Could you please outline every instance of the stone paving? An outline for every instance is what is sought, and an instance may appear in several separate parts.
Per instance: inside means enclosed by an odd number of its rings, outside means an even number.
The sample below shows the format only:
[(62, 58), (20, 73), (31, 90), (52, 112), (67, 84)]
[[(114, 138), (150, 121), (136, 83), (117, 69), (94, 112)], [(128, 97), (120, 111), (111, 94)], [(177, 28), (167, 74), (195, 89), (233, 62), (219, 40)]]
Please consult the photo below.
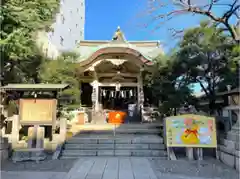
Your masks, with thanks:
[(4, 171), (20, 172), (23, 171), (42, 172), (69, 172), (70, 170), (73, 166), (76, 160), (72, 159), (60, 160), (52, 160), (48, 159), (50, 160), (41, 161), (38, 163), (31, 161), (13, 163), (12, 161), (6, 161), (2, 163), (1, 170)]
[(0, 178), (3, 179), (65, 179), (67, 174), (66, 172), (41, 172), (23, 171), (2, 171), (1, 174)]
[(153, 169), (158, 177), (160, 179), (164, 178), (168, 179), (168, 175), (169, 176), (173, 176), (169, 178), (169, 179), (174, 177), (175, 176), (176, 176), (184, 178), (188, 179), (192, 178), (213, 179), (211, 178), (218, 179), (239, 179), (239, 173), (235, 170), (227, 166), (219, 161), (215, 159), (208, 159), (200, 161), (195, 161), (179, 160), (175, 161), (165, 160), (165, 161), (155, 158), (149, 160)]
[(37, 164), (33, 162), (26, 162), (14, 164), (8, 162), (2, 166), (1, 179), (76, 179), (239, 179), (239, 173), (216, 160), (192, 161), (187, 161), (183, 160), (173, 161), (163, 160), (159, 158), (130, 157), (83, 157), (77, 160), (64, 160), (44, 161)]

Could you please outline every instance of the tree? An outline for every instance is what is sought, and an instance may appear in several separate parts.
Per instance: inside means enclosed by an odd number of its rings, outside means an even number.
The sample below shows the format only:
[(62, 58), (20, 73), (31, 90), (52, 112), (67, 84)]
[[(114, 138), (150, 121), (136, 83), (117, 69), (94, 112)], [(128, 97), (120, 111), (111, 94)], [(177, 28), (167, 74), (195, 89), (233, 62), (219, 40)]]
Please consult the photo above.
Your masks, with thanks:
[(28, 82), (34, 80), (29, 76), (36, 76), (37, 73), (33, 74), (38, 66), (41, 55), (36, 47), (35, 42), (35, 35), (37, 31), (42, 30), (48, 29), (52, 23), (55, 15), (59, 7), (59, 0), (36, 0), (28, 1), (10, 0), (6, 0), (2, 2), (0, 9), (1, 13), (0, 18), (1, 27), (0, 32), (1, 40), (0, 38), (1, 58), (1, 71), (3, 74), (5, 83), (14, 82)]
[[(160, 25), (180, 15), (189, 13), (195, 15), (195, 14), (202, 15), (208, 18), (214, 22), (218, 25), (220, 25), (222, 30), (227, 30), (236, 43), (240, 44), (240, 7), (239, 0), (231, 0), (227, 1), (219, 0), (203, 0), (199, 1), (195, 0), (166, 0), (168, 1), (160, 0), (149, 0), (149, 6), (148, 13), (153, 16), (152, 21), (158, 20)], [(175, 35), (180, 31), (173, 28), (172, 29)], [(219, 10), (219, 9), (223, 11), (222, 15), (221, 13), (216, 13), (216, 9)]]
[(160, 56), (156, 59), (155, 60), (153, 72), (147, 79), (147, 84), (149, 88), (150, 88), (155, 99), (156, 100), (160, 102), (158, 105), (162, 114), (169, 115), (176, 115), (177, 109), (179, 108), (186, 103), (192, 103), (193, 96), (192, 95), (192, 91), (189, 87), (189, 82), (184, 78), (186, 77), (182, 76), (183, 72), (182, 69), (177, 66), (174, 55), (170, 55), (169, 57), (167, 56)]
[(80, 89), (78, 75), (77, 76), (79, 68), (78, 70), (77, 64), (73, 61), (76, 60), (76, 54), (74, 53), (66, 53), (68, 52), (64, 53), (55, 60), (47, 60), (43, 63), (41, 65), (39, 71), (39, 77), (42, 83), (66, 83), (70, 85), (70, 88), (66, 90), (61, 94), (63, 95), (72, 96), (73, 98), (73, 103), (75, 103), (79, 102), (80, 98)]
[(226, 37), (226, 35), (222, 33), (222, 31), (215, 26), (211, 26), (208, 22), (202, 22), (199, 27), (190, 29), (186, 31), (182, 40), (180, 43), (180, 48), (176, 55), (178, 60), (178, 64), (183, 70), (183, 76), (186, 76), (187, 79), (193, 83), (199, 83), (206, 96), (209, 100), (209, 106), (210, 112), (213, 112), (215, 107), (216, 91), (219, 90), (220, 85), (237, 84), (236, 77), (236, 68), (232, 68), (234, 63), (232, 56), (232, 51), (236, 45)]

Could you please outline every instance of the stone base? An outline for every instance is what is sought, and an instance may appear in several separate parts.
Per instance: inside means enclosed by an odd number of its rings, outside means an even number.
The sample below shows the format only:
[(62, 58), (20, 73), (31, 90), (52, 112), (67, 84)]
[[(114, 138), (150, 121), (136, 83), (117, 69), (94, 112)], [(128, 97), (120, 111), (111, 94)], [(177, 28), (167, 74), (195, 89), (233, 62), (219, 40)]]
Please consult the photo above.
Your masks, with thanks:
[(61, 144), (59, 144), (56, 149), (52, 157), (53, 160), (55, 160), (59, 158), (60, 154), (62, 151), (62, 149), (63, 145)]
[(29, 149), (27, 150), (14, 150), (12, 156), (12, 160), (13, 162), (28, 161), (35, 161), (37, 162), (45, 159), (46, 157), (46, 155), (43, 150), (33, 150)]
[(5, 161), (4, 160), (8, 159), (9, 155), (8, 150), (0, 150), (0, 157), (1, 161)]

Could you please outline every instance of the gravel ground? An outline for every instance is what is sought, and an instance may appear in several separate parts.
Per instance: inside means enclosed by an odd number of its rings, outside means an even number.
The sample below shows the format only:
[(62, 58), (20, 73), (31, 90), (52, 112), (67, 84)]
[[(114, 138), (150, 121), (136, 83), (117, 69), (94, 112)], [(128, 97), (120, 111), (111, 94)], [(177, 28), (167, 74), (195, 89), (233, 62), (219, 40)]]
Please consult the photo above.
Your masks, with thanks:
[(33, 161), (20, 162), (14, 163), (11, 161), (10, 160), (2, 162), (1, 169), (3, 171), (22, 171), (41, 172), (48, 172), (46, 171), (53, 172), (67, 172), (71, 169), (75, 162), (75, 160), (65, 159), (67, 160), (49, 160), (41, 161), (38, 163), (37, 163)]
[(239, 173), (235, 170), (225, 165), (219, 161), (212, 159), (207, 159), (203, 161), (193, 161), (179, 160), (175, 161), (163, 160), (155, 158), (152, 159), (150, 159), (150, 160), (152, 167), (156, 173), (156, 174), (160, 179), (164, 178), (168, 179), (167, 175), (171, 174), (172, 175), (172, 179), (174, 175), (183, 178), (185, 177), (187, 179), (196, 177), (210, 179), (208, 178), (215, 179), (239, 179)]

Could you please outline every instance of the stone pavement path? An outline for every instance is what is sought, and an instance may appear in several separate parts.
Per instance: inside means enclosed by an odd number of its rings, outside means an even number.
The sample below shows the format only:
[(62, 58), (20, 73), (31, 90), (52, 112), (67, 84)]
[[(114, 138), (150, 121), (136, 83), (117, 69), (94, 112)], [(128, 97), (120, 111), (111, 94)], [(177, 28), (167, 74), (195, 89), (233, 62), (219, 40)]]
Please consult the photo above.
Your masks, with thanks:
[(179, 160), (175, 161), (165, 160), (164, 161), (156, 158), (153, 158), (149, 160), (154, 171), (159, 179), (173, 179), (171, 178), (181, 179), (185, 178), (186, 179), (233, 179), (239, 179), (240, 178), (239, 173), (235, 170), (229, 167), (217, 160), (212, 158), (213, 159), (207, 159), (200, 161), (195, 161)]
[[(25, 164), (26, 168), (20, 167), (22, 163), (14, 165), (9, 165), (2, 168), (1, 179), (239, 179), (239, 173), (216, 160), (198, 161), (183, 161), (185, 160), (173, 161), (163, 160), (159, 158), (127, 157), (83, 157), (75, 161), (57, 160), (49, 162), (45, 166), (43, 161), (41, 164), (35, 164), (35, 166), (31, 168), (31, 164)], [(49, 165), (54, 163), (54, 167)], [(42, 166), (45, 169), (41, 169)]]
[(83, 158), (78, 160), (68, 174), (66, 178), (67, 179), (157, 179), (156, 175), (155, 175), (147, 158), (113, 158), (115, 157), (103, 158), (97, 157), (95, 158)]
[(18, 171), (1, 171), (1, 173), (0, 178), (3, 179), (65, 179), (67, 173), (63, 172), (42, 172)]

